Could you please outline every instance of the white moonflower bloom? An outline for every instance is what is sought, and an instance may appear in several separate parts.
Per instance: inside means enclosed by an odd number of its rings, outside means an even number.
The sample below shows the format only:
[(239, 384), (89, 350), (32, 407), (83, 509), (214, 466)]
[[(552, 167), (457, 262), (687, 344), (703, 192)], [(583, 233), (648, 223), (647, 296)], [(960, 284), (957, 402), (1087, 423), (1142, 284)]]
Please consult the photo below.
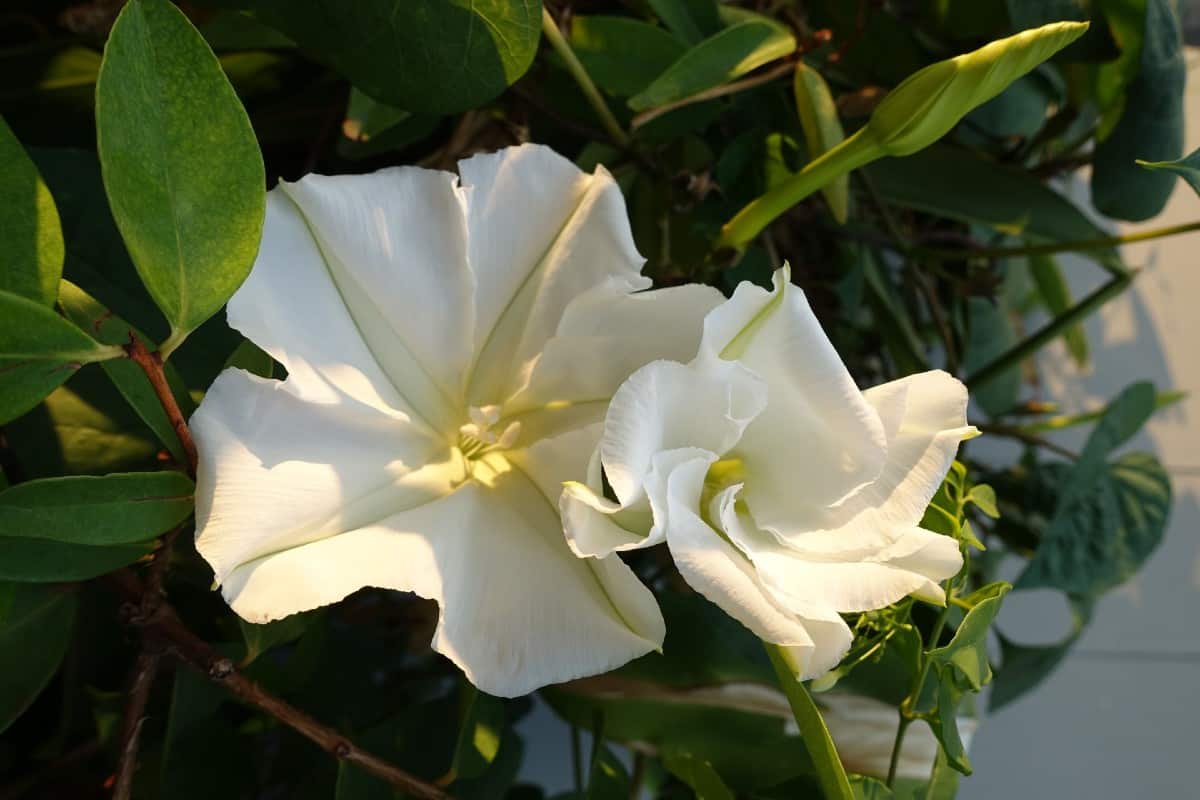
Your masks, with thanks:
[[(952, 463), (959, 442), (976, 431), (966, 423), (966, 388), (943, 371), (921, 373), (860, 392), (785, 267), (775, 273), (773, 293), (746, 282), (706, 318), (699, 355), (688, 364), (659, 360), (635, 371), (614, 395), (585, 482), (568, 483), (559, 501), (572, 550), (584, 557), (609, 557), (613, 552), (666, 542), (684, 580), (766, 641), (782, 645), (797, 675), (806, 680), (835, 667), (851, 645), (851, 631), (839, 614), (882, 608), (910, 594), (941, 604), (945, 598), (937, 582), (955, 574), (963, 564), (956, 540), (918, 527), (924, 511)], [(605, 477), (616, 501), (603, 493)]]
[(578, 560), (564, 539), (557, 503), (563, 481), (584, 477), (610, 396), (631, 372), (654, 358), (690, 359), (696, 354), (704, 315), (722, 300), (717, 291), (697, 285), (647, 293), (619, 189), (603, 167), (590, 176), (545, 147), (526, 145), (462, 161), (458, 173), (399, 167), (361, 176), (310, 176), (269, 192), (262, 246), (252, 273), (227, 306), (229, 323), (287, 367), (287, 380), (266, 380), (233, 368), (219, 376), (191, 421), (200, 456), (197, 480), (197, 549), (213, 568), (225, 598), (242, 618), (259, 623), (334, 602), (365, 586), (411, 591), (440, 603), (442, 613), (432, 644), (488, 693), (513, 697), (553, 682), (606, 671), (662, 645), (664, 624), (653, 596), (617, 557)]

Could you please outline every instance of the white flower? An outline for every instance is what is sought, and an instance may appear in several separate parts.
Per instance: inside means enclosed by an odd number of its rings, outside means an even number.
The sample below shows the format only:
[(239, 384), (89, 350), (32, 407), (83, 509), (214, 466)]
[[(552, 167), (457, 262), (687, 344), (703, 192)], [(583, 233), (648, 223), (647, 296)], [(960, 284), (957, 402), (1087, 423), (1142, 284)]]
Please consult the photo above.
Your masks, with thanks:
[[(766, 641), (783, 645), (798, 676), (807, 679), (831, 670), (846, 652), (853, 636), (840, 614), (882, 608), (910, 594), (935, 602), (945, 602), (938, 581), (954, 575), (963, 563), (956, 540), (918, 528), (923, 512), (950, 467), (959, 442), (975, 432), (965, 420), (966, 389), (943, 371), (921, 373), (860, 392), (785, 267), (775, 274), (773, 293), (747, 283), (706, 318), (699, 355), (689, 364), (658, 360), (635, 372), (614, 396), (585, 483), (569, 483), (559, 500), (569, 540), (577, 555), (596, 557), (666, 541), (684, 580)], [(606, 477), (618, 503), (603, 496), (602, 479)]]
[(229, 369), (216, 380), (191, 422), (201, 458), (197, 478), (197, 548), (213, 568), (227, 602), (245, 619), (261, 623), (336, 601), (364, 586), (413, 591), (442, 605), (433, 646), (458, 664), (475, 684), (491, 694), (513, 696), (558, 681), (606, 671), (662, 645), (663, 620), (652, 595), (617, 557), (579, 560), (567, 548), (556, 506), (563, 480), (583, 477), (611, 394), (632, 371), (654, 358), (693, 358), (704, 315), (722, 300), (715, 290), (695, 286), (634, 295), (645, 286), (619, 189), (603, 167), (590, 176), (544, 147), (522, 146), (460, 162), (459, 174), (402, 167), (354, 177), (312, 176), (269, 192), (261, 252), (250, 276), (228, 305), (228, 322), (286, 366), (288, 379), (276, 382)]

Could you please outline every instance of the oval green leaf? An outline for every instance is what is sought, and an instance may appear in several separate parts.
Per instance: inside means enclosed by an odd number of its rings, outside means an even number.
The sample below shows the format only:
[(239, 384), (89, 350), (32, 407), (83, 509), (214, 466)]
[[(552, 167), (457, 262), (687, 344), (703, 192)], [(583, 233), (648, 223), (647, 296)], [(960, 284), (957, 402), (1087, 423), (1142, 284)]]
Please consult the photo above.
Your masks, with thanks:
[(220, 309), (249, 273), (259, 245), (265, 206), (264, 167), (255, 136), (245, 112), (212, 51), (184, 15), (167, 0), (132, 0), (122, 9), (108, 41), (97, 85), (97, 137), (105, 187), (115, 220), (142, 281), (171, 324), (172, 333), (163, 349), (169, 353), (185, 336)]
[[(819, 72), (801, 62), (797, 62), (793, 82), (793, 92), (810, 159), (817, 158), (844, 141), (844, 133), (829, 86)], [(833, 180), (823, 188), (822, 192), (836, 221), (840, 224), (847, 222), (849, 207), (849, 175), (845, 174)]]
[(1186, 157), (1172, 161), (1164, 161), (1152, 162), (1141, 160), (1136, 161), (1138, 165), (1149, 170), (1169, 172), (1183, 178), (1196, 193), (1200, 196), (1200, 148)]
[(625, 97), (637, 94), (656, 76), (661, 74), (687, 50), (686, 46), (668, 31), (633, 18), (597, 15), (574, 17), (571, 22), (570, 40), (577, 57), (597, 86), (615, 95)]
[(55, 674), (70, 642), (75, 610), (75, 596), (56, 588), (27, 586), (9, 587), (13, 594), (11, 602), (4, 613), (0, 613), (0, 733), (4, 732), (33, 702)]
[(56, 296), (64, 260), (64, 246), (60, 220), (53, 198), (34, 165), (4, 120), (0, 118), (0, 244), (0, 289), (32, 299), (46, 305), (53, 305)]
[(734, 25), (706, 39), (686, 52), (643, 90), (629, 100), (629, 107), (636, 111), (642, 111), (675, 102), (731, 81), (764, 64), (790, 54), (797, 48), (795, 38), (787, 28), (765, 18), (754, 18)]
[(34, 538), (89, 545), (125, 544), (149, 540), (181, 523), (192, 513), (194, 486), (191, 480), (180, 472), (159, 472), (49, 478), (18, 484), (0, 493), (0, 537)]
[(9, 537), (0, 537), (0, 580), (28, 583), (46, 583), (88, 580), (136, 562), (154, 550), (151, 545), (138, 543), (106, 546), (93, 546), (73, 544), (44, 539)]

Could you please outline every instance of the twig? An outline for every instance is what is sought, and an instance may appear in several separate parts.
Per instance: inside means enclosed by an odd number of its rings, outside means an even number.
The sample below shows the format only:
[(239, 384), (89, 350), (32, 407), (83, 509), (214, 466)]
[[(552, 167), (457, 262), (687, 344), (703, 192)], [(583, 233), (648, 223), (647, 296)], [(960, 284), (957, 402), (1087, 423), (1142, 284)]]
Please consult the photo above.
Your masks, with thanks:
[(144, 643), (135, 664), (122, 718), (119, 758), (113, 792), (113, 800), (129, 800), (137, 767), (137, 760), (141, 730), (145, 721), (145, 711), (151, 690), (161, 662), (161, 651)]
[(914, 247), (907, 252), (915, 257), (937, 260), (969, 258), (1002, 258), (1052, 254), (1100, 249), (1187, 233), (1200, 231), (1200, 220), (1189, 223), (1136, 232), (1118, 236), (1099, 237), (1090, 239), (1011, 247), (992, 247), (966, 250)]
[(566, 40), (549, 10), (543, 7), (542, 24), (543, 35), (554, 51), (563, 59), (568, 71), (576, 81), (588, 102), (596, 113), (612, 141), (622, 148), (628, 148), (630, 139), (612, 113), (600, 92)]
[(990, 435), (1013, 439), (1034, 446), (1040, 447), (1073, 460), (1078, 460), (1078, 453), (1033, 433), (1009, 425), (982, 423), (972, 423), (982, 433)]
[(129, 344), (124, 347), (129, 358), (143, 370), (162, 406), (181, 444), (188, 461), (188, 474), (195, 476), (198, 459), (196, 448), (186, 421), (169, 385), (163, 367), (163, 362), (159, 352), (152, 353), (148, 351), (137, 336), (131, 332)]
[(631, 120), (631, 127), (636, 129), (664, 114), (682, 107), (754, 88), (795, 71), (795, 63), (789, 60), (777, 65), (771, 69), (745, 79), (715, 87), (640, 113)]
[[(147, 639), (154, 641), (228, 691), (239, 700), (270, 715), (340, 760), (351, 763), (419, 800), (449, 800), (450, 796), (438, 788), (360, 748), (351, 740), (264, 689), (238, 671), (231, 660), (194, 634), (185, 626), (168, 602), (161, 602), (149, 617), (133, 619)], [(145, 594), (138, 578), (127, 569), (110, 574), (111, 582), (126, 598), (136, 600)]]

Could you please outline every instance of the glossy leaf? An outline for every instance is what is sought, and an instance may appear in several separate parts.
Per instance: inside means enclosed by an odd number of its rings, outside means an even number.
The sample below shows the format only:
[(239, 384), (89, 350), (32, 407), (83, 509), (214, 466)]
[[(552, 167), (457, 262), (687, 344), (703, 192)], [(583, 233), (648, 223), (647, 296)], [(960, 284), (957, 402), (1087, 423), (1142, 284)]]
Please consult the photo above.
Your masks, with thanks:
[(995, 582), (978, 591), (974, 605), (959, 625), (948, 645), (930, 651), (928, 655), (936, 667), (948, 673), (946, 677), (952, 677), (957, 686), (977, 692), (991, 680), (992, 674), (986, 650), (986, 638), (988, 630), (999, 611), (1003, 599), (1013, 586), (1004, 582)]
[(1173, 161), (1159, 161), (1153, 162), (1141, 160), (1137, 161), (1138, 165), (1147, 169), (1172, 173), (1183, 179), (1196, 193), (1200, 196), (1200, 148), (1187, 156)]
[(687, 48), (685, 44), (666, 30), (632, 18), (596, 15), (572, 17), (569, 41), (577, 56), (596, 85), (612, 94), (623, 97), (634, 96), (684, 54)]
[(85, 363), (123, 356), (121, 348), (102, 345), (40, 302), (0, 290), (0, 375), (0, 423), (6, 422), (28, 411), (68, 378)]
[(345, 118), (342, 124), (342, 134), (337, 147), (339, 154), (349, 159), (360, 159), (405, 147), (430, 135), (438, 126), (441, 117), (429, 114), (414, 114), (374, 99), (356, 88), (352, 88)]
[(50, 478), (22, 483), (0, 492), (0, 537), (24, 537), (87, 545), (110, 545), (136, 543), (152, 539), (179, 524), (192, 513), (194, 485), (186, 475), (176, 472), (114, 474), (101, 477), (85, 476)]
[(49, 190), (23, 148), (4, 120), (0, 117), (0, 243), (0, 290), (23, 296), (48, 306), (54, 304), (64, 260), (64, 244), (57, 208)]
[(1155, 162), (1170, 161), (1182, 156), (1184, 140), (1184, 92), (1187, 73), (1180, 24), (1171, 0), (1146, 0), (1139, 70), (1125, 93), (1124, 109), (1112, 133), (1097, 144), (1092, 164), (1091, 197), (1097, 209), (1108, 216), (1129, 220), (1145, 220), (1158, 214), (1164, 207), (1174, 187), (1174, 177), (1164, 172), (1147, 171), (1138, 166), (1137, 160)]
[(948, 670), (936, 676), (938, 682), (937, 697), (937, 706), (933, 715), (928, 721), (931, 728), (940, 745), (949, 765), (958, 772), (964, 775), (972, 775), (972, 768), (958, 729), (958, 708), (961, 692), (956, 685)]
[(787, 28), (768, 19), (760, 18), (738, 23), (704, 40), (685, 53), (644, 89), (629, 100), (629, 106), (637, 112), (669, 104), (731, 81), (762, 65), (792, 53), (796, 47), (795, 38)]
[(295, 614), (273, 622), (262, 624), (254, 624), (239, 618), (238, 620), (242, 633), (246, 651), (242, 661), (242, 666), (248, 665), (262, 655), (275, 647), (294, 641), (304, 634), (308, 623), (308, 614)]
[(164, 351), (168, 352), (222, 307), (248, 274), (257, 252), (265, 207), (265, 182), (262, 158), (248, 118), (215, 56), (181, 11), (165, 0), (132, 0), (123, 9), (109, 37), (97, 86), (97, 141), (106, 192), (116, 222), (143, 283), (172, 326)]
[(0, 537), (0, 580), (34, 583), (63, 582), (88, 580), (135, 562), (153, 552), (153, 545), (141, 543), (100, 546), (79, 545), (46, 539), (10, 537)]
[(369, 96), (415, 113), (448, 114), (479, 106), (492, 99), (526, 72), (533, 60), (539, 40), (542, 8), (540, 0), (444, 0), (434, 3), (414, 3), (403, 0), (358, 0), (349, 4), (335, 0), (317, 0), (298, 5), (290, 0), (245, 0), (234, 4), (252, 11), (258, 19), (280, 30), (301, 46), (326, 61)]
[[(793, 93), (810, 158), (817, 158), (843, 141), (845, 137), (829, 86), (818, 71), (808, 66), (802, 61), (797, 61), (793, 80)], [(849, 208), (849, 175), (844, 175), (828, 183), (822, 190), (824, 196), (836, 221), (844, 224), (848, 218)]]
[(0, 613), (0, 733), (6, 730), (32, 703), (53, 677), (69, 645), (75, 612), (75, 599), (72, 594), (57, 587), (20, 586), (13, 589), (10, 601)]
[(721, 24), (716, 0), (648, 0), (648, 4), (661, 21), (675, 34), (689, 44), (696, 44), (706, 37), (717, 32)]
[(500, 748), (506, 725), (504, 705), (503, 701), (482, 692), (471, 686), (466, 686), (464, 690), (466, 694), (465, 712), (462, 718), (450, 773), (456, 779), (472, 779), (481, 776), (496, 758)]

